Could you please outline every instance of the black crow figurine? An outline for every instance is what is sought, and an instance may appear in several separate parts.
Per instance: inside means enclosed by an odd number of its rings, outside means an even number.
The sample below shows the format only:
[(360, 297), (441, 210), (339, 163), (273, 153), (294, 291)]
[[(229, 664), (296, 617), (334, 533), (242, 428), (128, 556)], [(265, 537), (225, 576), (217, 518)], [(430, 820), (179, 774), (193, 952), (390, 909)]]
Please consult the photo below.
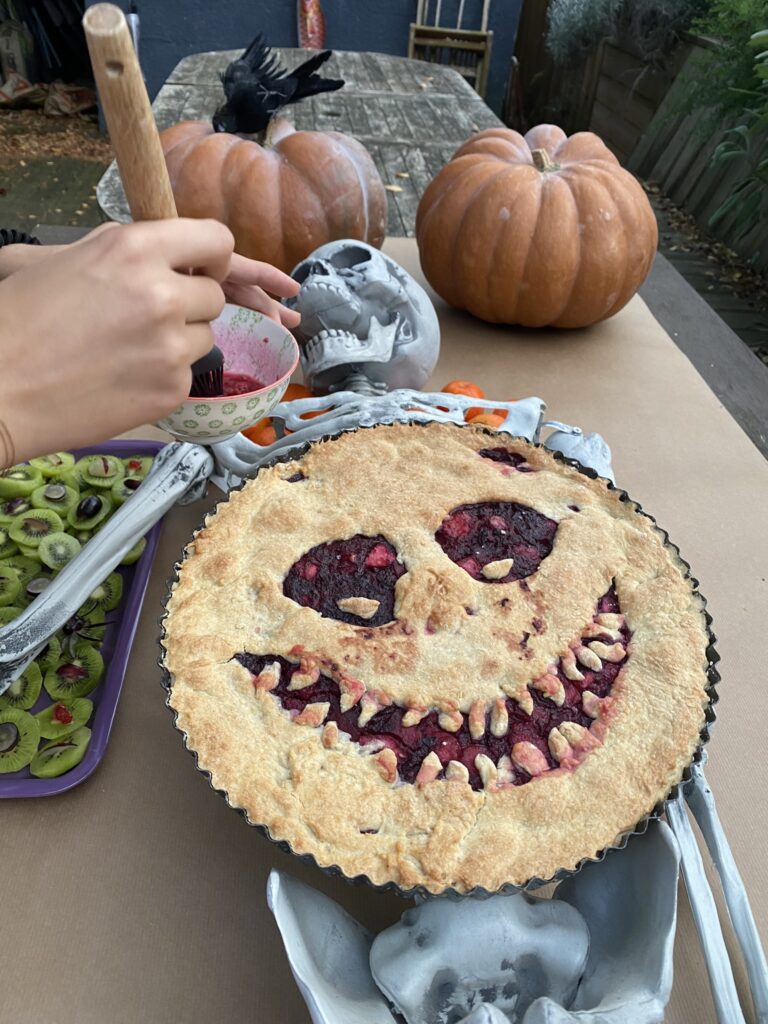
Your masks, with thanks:
[(340, 89), (345, 84), (343, 80), (326, 79), (317, 74), (317, 70), (331, 55), (331, 50), (323, 51), (312, 57), (290, 72), (279, 66), (278, 59), (259, 34), (240, 58), (232, 62), (221, 77), (226, 99), (225, 103), (214, 113), (213, 126), (216, 132), (254, 134), (263, 131), (277, 111), (282, 107), (318, 93)]

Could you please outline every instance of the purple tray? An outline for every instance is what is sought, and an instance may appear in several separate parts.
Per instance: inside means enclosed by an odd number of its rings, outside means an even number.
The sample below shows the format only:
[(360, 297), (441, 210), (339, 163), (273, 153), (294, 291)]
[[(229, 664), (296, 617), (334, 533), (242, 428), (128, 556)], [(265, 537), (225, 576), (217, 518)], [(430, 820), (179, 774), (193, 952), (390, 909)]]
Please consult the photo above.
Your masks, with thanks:
[[(140, 559), (133, 565), (118, 569), (125, 581), (121, 604), (107, 616), (113, 620), (107, 629), (100, 649), (106, 665), (104, 677), (97, 687), (88, 697), (94, 704), (94, 710), (89, 726), (92, 730), (90, 743), (82, 762), (70, 771), (54, 779), (36, 779), (26, 768), (14, 773), (0, 775), (0, 798), (40, 797), (54, 795), (67, 791), (82, 782), (92, 774), (105, 754), (122, 688), (128, 660), (162, 528), (162, 518), (147, 534), (147, 545)], [(155, 455), (165, 446), (160, 441), (115, 441), (73, 450), (76, 456), (105, 453), (123, 458), (132, 455)], [(29, 712), (34, 713), (49, 705), (51, 700), (43, 689), (39, 702)]]

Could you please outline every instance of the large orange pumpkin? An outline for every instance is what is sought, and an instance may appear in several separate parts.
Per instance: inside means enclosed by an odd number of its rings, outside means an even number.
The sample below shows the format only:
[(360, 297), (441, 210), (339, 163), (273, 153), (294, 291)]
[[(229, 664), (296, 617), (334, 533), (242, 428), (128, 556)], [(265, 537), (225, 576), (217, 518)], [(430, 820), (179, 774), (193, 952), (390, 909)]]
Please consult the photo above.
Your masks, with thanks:
[(466, 142), (430, 183), (418, 207), (416, 231), (422, 267), (429, 283), (447, 302), (490, 322), (539, 326), (580, 327), (611, 317), (628, 302), (650, 270), (659, 237), (655, 217), (643, 189), (596, 135), (584, 131), (568, 138), (558, 126), (540, 125), (523, 136), (506, 128), (487, 129)]
[(355, 139), (336, 132), (297, 131), (283, 117), (271, 120), (262, 145), (253, 139), (214, 130), (210, 122), (184, 121), (160, 133), (179, 216), (212, 217), (225, 223), (234, 234), (237, 251), (252, 258), (266, 261), (288, 272), (318, 246), (340, 238), (356, 238), (380, 248), (385, 236), (386, 192), (369, 152)]

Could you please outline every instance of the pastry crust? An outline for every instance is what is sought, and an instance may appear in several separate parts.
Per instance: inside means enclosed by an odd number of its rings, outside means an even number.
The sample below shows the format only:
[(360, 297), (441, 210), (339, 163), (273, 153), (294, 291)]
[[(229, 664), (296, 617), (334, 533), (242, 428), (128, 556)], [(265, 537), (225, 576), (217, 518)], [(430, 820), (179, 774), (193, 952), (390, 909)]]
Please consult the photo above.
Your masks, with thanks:
[[(547, 878), (614, 844), (665, 797), (692, 759), (705, 720), (708, 636), (702, 601), (660, 530), (619, 492), (556, 459), (543, 448), (479, 428), (435, 424), (374, 426), (314, 444), (303, 457), (265, 469), (218, 506), (188, 546), (168, 603), (163, 643), (170, 682), (169, 702), (200, 767), (252, 823), (265, 825), (272, 837), (351, 877), (364, 874), (375, 883), (463, 892)], [(233, 656), (245, 651), (297, 660), (296, 645), (337, 681), (355, 680), (354, 697), (372, 690), (403, 706), (451, 714), (493, 704), (539, 679), (583, 634), (612, 580), (631, 636), (628, 657), (613, 685), (608, 716), (595, 709), (594, 746), (575, 767), (544, 771), (525, 785), (500, 785), (491, 761), (485, 789), (474, 791), (458, 768), (445, 778), (414, 785), (400, 781), (387, 756), (372, 756), (332, 724), (324, 725), (319, 706), (295, 723), (270, 691), (271, 676), (261, 686)], [(359, 535), (387, 537), (408, 571), (396, 581), (395, 623), (375, 628), (327, 619), (283, 595), (282, 583), (291, 566), (315, 545)], [(552, 551), (527, 580), (504, 583), (474, 579), (443, 552), (434, 535), (449, 512), (461, 504), (501, 501), (531, 506), (559, 524)], [(489, 446), (522, 454), (532, 472), (520, 472), (476, 454)], [(596, 646), (603, 658), (620, 657), (608, 644)], [(304, 480), (288, 482), (300, 468)]]

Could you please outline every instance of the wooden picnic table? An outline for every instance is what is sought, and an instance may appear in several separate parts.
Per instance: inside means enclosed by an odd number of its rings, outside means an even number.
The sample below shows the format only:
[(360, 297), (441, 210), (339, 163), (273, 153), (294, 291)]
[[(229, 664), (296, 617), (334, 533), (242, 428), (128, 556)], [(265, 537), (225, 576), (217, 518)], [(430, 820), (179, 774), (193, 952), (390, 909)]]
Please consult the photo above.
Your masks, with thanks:
[[(336, 51), (322, 70), (325, 77), (345, 79), (345, 86), (337, 92), (322, 94), (285, 109), (284, 113), (301, 130), (340, 131), (355, 137), (368, 149), (385, 184), (399, 190), (388, 192), (388, 236), (414, 236), (416, 210), (420, 196), (433, 176), (448, 161), (458, 147), (477, 130), (502, 125), (499, 119), (458, 72), (439, 65), (385, 54)], [(186, 119), (209, 120), (224, 98), (220, 75), (242, 51), (221, 51), (190, 55), (177, 65), (152, 104), (158, 126), (162, 129)], [(113, 163), (96, 189), (99, 203), (108, 219), (126, 221), (129, 215), (116, 167)], [(275, 50), (283, 65), (292, 68), (312, 54), (295, 48)]]
[[(107, 754), (93, 777), (69, 792), (43, 800), (5, 800), (0, 810), (4, 908), (13, 962), (3, 989), (3, 1021), (69, 1024), (202, 1024), (213, 1020), (227, 1024), (308, 1024), (308, 1014), (291, 977), (279, 937), (265, 902), (265, 879), (273, 866), (297, 876), (332, 896), (374, 931), (393, 923), (406, 907), (397, 897), (347, 885), (281, 852), (245, 824), (196, 772), (166, 709), (157, 665), (160, 606), (181, 549), (219, 495), (214, 488), (207, 498), (169, 512), (150, 581)], [(768, 548), (763, 527), (768, 494), (768, 466), (638, 296), (613, 319), (580, 332), (535, 331), (486, 325), (434, 298), (442, 331), (440, 361), (429, 385), (438, 389), (450, 379), (471, 375), (494, 399), (537, 394), (548, 403), (548, 415), (603, 433), (613, 448), (617, 482), (659, 519), (693, 567), (714, 619), (723, 676), (707, 774), (765, 941), (768, 937), (768, 905), (764, 852), (768, 802), (759, 680), (768, 656), (768, 635), (764, 628)], [(687, 900), (680, 889), (673, 995), (666, 1014), (667, 1024), (715, 1024), (706, 971)], [(684, 290), (661, 262), (655, 293), (661, 308), (683, 301), (694, 330), (709, 330), (711, 345), (717, 340), (702, 300)], [(388, 239), (384, 250), (421, 280), (414, 240)], [(62, 231), (40, 229), (44, 242), (63, 241)], [(158, 437), (156, 427), (133, 431), (133, 437)], [(736, 966), (737, 984), (745, 996), (744, 971)]]

